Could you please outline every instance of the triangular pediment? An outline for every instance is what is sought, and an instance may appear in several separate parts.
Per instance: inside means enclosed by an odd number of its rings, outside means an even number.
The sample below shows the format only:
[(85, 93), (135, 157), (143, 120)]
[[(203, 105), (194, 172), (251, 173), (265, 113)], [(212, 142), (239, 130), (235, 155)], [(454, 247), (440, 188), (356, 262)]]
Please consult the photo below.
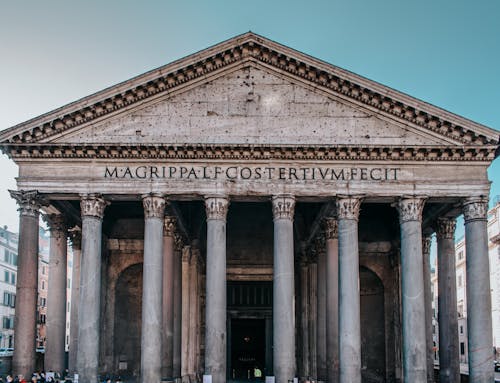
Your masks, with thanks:
[(53, 143), (102, 144), (130, 143), (139, 144), (157, 143), (180, 144), (199, 144), (310, 145), (325, 144), (348, 145), (448, 145), (455, 142), (440, 136), (379, 115), (363, 107), (310, 87), (302, 82), (298, 82), (255, 63), (250, 63), (246, 66), (223, 74), (216, 78), (176, 94), (170, 94), (125, 112), (72, 131), (48, 141)]
[(412, 146), (441, 147), (487, 146), (494, 151), (498, 142), (498, 132), (306, 55), (252, 33), (247, 33), (165, 66), (6, 130), (0, 133), (0, 143), (4, 149), (18, 145), (91, 144), (208, 144), (293, 145)]

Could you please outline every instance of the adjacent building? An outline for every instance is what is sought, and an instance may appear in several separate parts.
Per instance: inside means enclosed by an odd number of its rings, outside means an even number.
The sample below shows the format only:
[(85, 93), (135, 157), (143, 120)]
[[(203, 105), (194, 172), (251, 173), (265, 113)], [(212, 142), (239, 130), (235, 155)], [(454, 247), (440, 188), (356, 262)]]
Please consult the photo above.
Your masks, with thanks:
[(14, 319), (16, 299), (16, 288), (17, 268), (18, 256), (17, 251), (19, 238), (17, 233), (12, 232), (5, 226), (0, 229), (0, 297), (1, 301), (0, 308), (1, 327), (0, 332), (0, 348), (14, 348)]

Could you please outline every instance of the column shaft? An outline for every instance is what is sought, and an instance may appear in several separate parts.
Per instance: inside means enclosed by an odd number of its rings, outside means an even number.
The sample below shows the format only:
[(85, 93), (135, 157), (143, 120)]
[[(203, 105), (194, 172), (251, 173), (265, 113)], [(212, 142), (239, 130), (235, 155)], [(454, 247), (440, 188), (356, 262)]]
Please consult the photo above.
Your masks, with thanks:
[(67, 269), (67, 240), (66, 229), (63, 217), (60, 215), (51, 215), (46, 218), (51, 230), (49, 264), (48, 293), (47, 302), (46, 339), (45, 362), (45, 369), (61, 373), (65, 371), (65, 344), (66, 322), (66, 291)]
[(173, 342), (174, 320), (174, 258), (174, 245), (175, 217), (166, 216), (164, 221), (163, 250), (163, 285), (162, 316), (163, 320), (162, 359), (162, 377), (173, 377)]
[(74, 374), (76, 370), (77, 351), (78, 339), (78, 311), (79, 303), (80, 281), (81, 248), (81, 230), (76, 230), (71, 232), (71, 238), (73, 254), (72, 267), (71, 292), (70, 324), (70, 340), (69, 345), (68, 368), (70, 373)]
[(98, 378), (100, 332), (101, 266), (102, 222), (106, 202), (97, 195), (87, 195), (82, 197), (81, 203), (82, 223), (82, 246), (79, 307), (84, 309), (78, 311), (78, 331), (77, 372), (79, 376), (79, 381), (83, 383), (95, 383)]
[(295, 344), (294, 275), (293, 218), (295, 199), (291, 196), (274, 196), (272, 200), (273, 205), (274, 229), (273, 308), (273, 324), (274, 346), (273, 352), (274, 372), (276, 379), (276, 383), (286, 383), (295, 376)]
[(439, 351), (440, 369), (439, 374), (441, 383), (451, 383), (460, 381), (459, 346), (456, 283), (455, 248), (454, 243), (455, 219), (438, 219), (438, 228), (437, 233), (438, 243), (438, 310), (439, 332)]
[(301, 362), (302, 376), (306, 378), (310, 375), (309, 370), (309, 304), (308, 306), (309, 298), (309, 292), (308, 294), (309, 286), (308, 265), (305, 260), (301, 264), (301, 340), (302, 340), (301, 344), (302, 348), (301, 357)]
[(219, 197), (210, 197), (205, 199), (207, 218), (207, 242), (206, 277), (206, 318), (205, 341), (205, 374), (212, 375), (212, 382), (226, 383), (226, 261), (226, 218), (228, 206), (228, 199)]
[(491, 300), (487, 226), (487, 215), (488, 201), (480, 199), (470, 199), (465, 201), (464, 206), (465, 232), (466, 245), (467, 315), (468, 341), (469, 383), (480, 383), (493, 382), (494, 376), (493, 366)]
[(190, 342), (189, 335), (190, 302), (190, 284), (189, 261), (191, 250), (192, 249), (188, 246), (183, 249), (181, 261), (182, 263), (181, 267), (182, 279), (182, 307), (181, 340), (181, 376), (183, 377), (189, 375), (188, 364), (189, 346)]
[(327, 313), (326, 301), (327, 289), (326, 282), (326, 253), (324, 237), (320, 236), (316, 242), (318, 258), (317, 265), (317, 379), (323, 381), (327, 379), (327, 359), (326, 318)]
[(401, 243), (402, 296), (403, 326), (403, 373), (405, 382), (423, 382), (427, 380), (426, 355), (425, 309), (424, 294), (422, 236), (421, 220), (424, 200), (420, 198), (401, 199), (398, 204), (400, 217)]
[(174, 295), (173, 299), (174, 313), (173, 344), (173, 377), (177, 378), (181, 376), (181, 339), (182, 331), (181, 327), (182, 315), (182, 243), (180, 236), (176, 235), (175, 240), (175, 249), (173, 267), (173, 285)]
[(142, 311), (141, 346), (141, 383), (158, 383), (161, 381), (162, 321), (162, 290), (163, 252), (163, 232), (165, 200), (162, 196), (156, 195), (146, 195), (143, 199), (145, 218), (144, 247), (143, 276)]
[(318, 321), (317, 322), (318, 303), (317, 296), (318, 266), (315, 258), (315, 261), (310, 263), (308, 268), (309, 270), (309, 297), (308, 301), (309, 329), (309, 375), (313, 378), (317, 378), (317, 329)]
[(36, 191), (10, 191), (11, 196), (16, 200), (19, 205), (20, 218), (19, 229), (18, 264), (17, 273), (16, 296), (15, 325), (14, 351), (12, 363), (12, 370), (15, 375), (21, 374), (27, 377), (35, 370), (35, 351), (36, 329), (38, 270), (38, 245), (39, 223), (39, 198)]
[(339, 263), (338, 267), (339, 279), (339, 353), (340, 383), (361, 383), (361, 343), (360, 320), (359, 262), (358, 245), (358, 222), (360, 199), (354, 198), (343, 198), (337, 200), (338, 222), (338, 249)]
[(432, 304), (431, 281), (431, 268), (430, 255), (431, 237), (425, 237), (422, 244), (423, 248), (423, 262), (424, 284), (425, 313), (426, 329), (426, 349), (427, 383), (434, 383), (434, 367), (433, 344), (432, 319), (433, 319)]
[(327, 320), (326, 329), (327, 351), (326, 354), (327, 356), (328, 376), (327, 383), (338, 383), (338, 374), (339, 362), (338, 355), (339, 351), (338, 334), (338, 229), (337, 220), (329, 217), (325, 222), (326, 250), (326, 279), (327, 285), (326, 308), (327, 312), (326, 316)]

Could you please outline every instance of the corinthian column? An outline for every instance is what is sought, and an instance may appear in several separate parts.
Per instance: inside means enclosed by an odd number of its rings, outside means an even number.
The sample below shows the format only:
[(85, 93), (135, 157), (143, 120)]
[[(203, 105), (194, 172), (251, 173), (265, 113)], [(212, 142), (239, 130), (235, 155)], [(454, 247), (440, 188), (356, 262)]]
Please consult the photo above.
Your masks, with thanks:
[(326, 319), (327, 313), (327, 278), (326, 259), (325, 238), (323, 235), (319, 235), (316, 239), (317, 263), (317, 351), (316, 355), (317, 361), (317, 379), (321, 381), (325, 381), (327, 377), (327, 340), (326, 336), (327, 328)]
[(434, 383), (434, 369), (433, 346), (432, 320), (433, 316), (432, 309), (431, 275), (430, 253), (431, 243), (431, 236), (425, 236), (422, 241), (423, 255), (424, 290), (426, 325), (426, 349), (427, 383)]
[(326, 363), (328, 367), (328, 383), (338, 383), (338, 375), (339, 361), (338, 356), (339, 352), (338, 333), (338, 221), (334, 218), (325, 218), (324, 225), (326, 244), (326, 289), (327, 293), (326, 298), (326, 338), (327, 346), (326, 357), (327, 355)]
[(82, 234), (82, 256), (80, 286), (80, 295), (78, 321), (77, 372), (82, 383), (95, 383), (98, 377), (100, 333), (99, 329), (100, 319), (101, 275), (102, 222), (105, 208), (108, 204), (101, 196), (93, 194), (81, 196)]
[(294, 256), (293, 223), (295, 200), (294, 196), (284, 195), (272, 197), (272, 202), (274, 222), (274, 256), (273, 279), (273, 336), (274, 346), (273, 351), (274, 371), (277, 383), (286, 383), (295, 377), (295, 344), (294, 283)]
[(79, 303), (80, 281), (81, 242), (81, 229), (76, 230), (72, 230), (70, 235), (73, 254), (72, 268), (71, 301), (70, 324), (70, 337), (69, 348), (68, 367), (71, 374), (75, 374), (76, 368), (77, 349), (78, 341), (78, 311)]
[(141, 383), (157, 383), (161, 382), (162, 338), (162, 294), (163, 250), (163, 228), (165, 205), (165, 200), (162, 195), (151, 194), (143, 196), (144, 215), (145, 219), (144, 246), (143, 277), (142, 312), (141, 347)]
[(406, 198), (398, 201), (398, 208), (400, 220), (401, 240), (402, 295), (403, 321), (403, 365), (405, 382), (425, 382), (427, 378), (426, 369), (426, 345), (424, 287), (423, 269), (422, 234), (421, 222), (424, 203), (424, 198)]
[(439, 218), (437, 225), (438, 265), (438, 304), (439, 338), (440, 382), (445, 383), (460, 382), (459, 344), (458, 331), (457, 299), (456, 292), (456, 276), (455, 255), (454, 236), (456, 225), (455, 219), (449, 218)]
[(338, 225), (339, 279), (339, 354), (340, 382), (345, 383), (361, 383), (361, 343), (360, 320), (359, 262), (358, 243), (358, 219), (361, 202), (360, 198), (338, 198), (337, 203)]
[(488, 247), (487, 218), (488, 200), (480, 198), (471, 198), (464, 201), (463, 208), (465, 223), (466, 258), (466, 270), (468, 348), (469, 370), (469, 382), (478, 383), (493, 382), (494, 378), (493, 363), (491, 301), (489, 265)]
[(212, 382), (226, 383), (226, 377), (226, 257), (226, 219), (229, 202), (227, 198), (221, 197), (208, 197), (205, 199), (207, 223), (206, 292), (206, 313), (205, 346), (205, 375), (212, 375)]
[(163, 239), (163, 320), (162, 359), (163, 363), (162, 374), (165, 377), (173, 377), (173, 344), (174, 310), (174, 240), (176, 220), (173, 216), (165, 216), (164, 222)]
[(182, 238), (177, 232), (174, 237), (175, 245), (173, 268), (173, 288), (174, 292), (173, 301), (173, 323), (173, 377), (177, 378), (181, 377), (181, 348), (182, 344), (181, 340), (182, 328), (181, 324), (182, 318), (182, 251), (183, 247)]
[(67, 269), (67, 230), (63, 215), (50, 214), (52, 215), (45, 216), (51, 231), (50, 246), (49, 271), (47, 305), (46, 338), (45, 366), (46, 370), (50, 370), (61, 373), (65, 370), (65, 343), (66, 321), (66, 291)]
[(19, 206), (18, 210), (20, 215), (19, 232), (18, 260), (16, 294), (15, 327), (14, 350), (12, 368), (14, 375), (21, 374), (28, 377), (35, 369), (35, 350), (36, 328), (37, 298), (38, 266), (38, 257), (39, 211), (42, 201), (37, 191), (10, 191), (11, 197), (15, 199)]

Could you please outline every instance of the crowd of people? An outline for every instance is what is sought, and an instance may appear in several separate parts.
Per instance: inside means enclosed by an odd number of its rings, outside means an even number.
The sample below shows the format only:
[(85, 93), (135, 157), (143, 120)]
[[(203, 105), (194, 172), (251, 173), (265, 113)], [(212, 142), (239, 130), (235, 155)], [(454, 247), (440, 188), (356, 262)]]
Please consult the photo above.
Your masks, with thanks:
[[(69, 374), (67, 369), (62, 375), (56, 372), (50, 371), (43, 372), (43, 371), (33, 373), (30, 379), (27, 379), (24, 375), (11, 376), (13, 375), (8, 375), (4, 378), (0, 376), (0, 383), (74, 383), (72, 378)], [(105, 377), (102, 381), (102, 383), (123, 383), (120, 377), (113, 379), (110, 377)]]

